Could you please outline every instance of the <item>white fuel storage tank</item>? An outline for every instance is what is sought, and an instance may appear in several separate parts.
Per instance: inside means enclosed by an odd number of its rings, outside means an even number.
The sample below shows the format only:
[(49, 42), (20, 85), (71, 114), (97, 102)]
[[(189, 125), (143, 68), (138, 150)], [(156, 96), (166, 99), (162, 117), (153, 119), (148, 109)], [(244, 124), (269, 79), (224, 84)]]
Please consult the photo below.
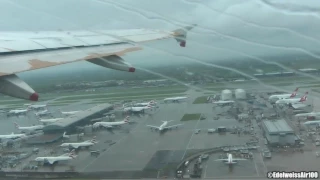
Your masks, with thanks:
[(221, 94), (221, 100), (231, 100), (232, 98), (232, 91), (227, 89), (225, 90), (223, 90)]
[(235, 92), (235, 98), (238, 99), (246, 99), (247, 98), (246, 93), (247, 92), (243, 89), (236, 89)]

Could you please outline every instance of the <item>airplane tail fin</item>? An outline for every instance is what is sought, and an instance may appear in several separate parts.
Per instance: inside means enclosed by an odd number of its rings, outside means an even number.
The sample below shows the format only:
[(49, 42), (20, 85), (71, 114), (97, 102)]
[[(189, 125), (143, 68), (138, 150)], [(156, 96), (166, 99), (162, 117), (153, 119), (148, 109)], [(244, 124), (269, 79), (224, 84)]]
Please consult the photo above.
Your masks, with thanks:
[(180, 47), (185, 47), (186, 45), (187, 32), (194, 28), (194, 27), (198, 25), (194, 24), (193, 25), (184, 27), (185, 28), (181, 28), (173, 31), (173, 35), (177, 42), (179, 43)]
[(94, 136), (92, 140), (89, 141), (93, 143), (94, 143), (94, 144), (99, 142), (96, 140), (96, 136)]
[(14, 121), (15, 128), (18, 129), (19, 129), (20, 126), (15, 122)]
[(296, 96), (299, 88), (296, 88), (293, 93), (292, 93), (290, 97), (291, 97), (291, 98)]
[(68, 156), (72, 158), (73, 159), (74, 159), (78, 156), (75, 154), (75, 150), (73, 149), (69, 154)]
[(308, 93), (307, 91), (303, 97), (302, 96), (299, 102), (303, 102), (307, 100), (307, 97)]
[(124, 122), (129, 122), (130, 118), (130, 116), (126, 116), (126, 119), (125, 117)]

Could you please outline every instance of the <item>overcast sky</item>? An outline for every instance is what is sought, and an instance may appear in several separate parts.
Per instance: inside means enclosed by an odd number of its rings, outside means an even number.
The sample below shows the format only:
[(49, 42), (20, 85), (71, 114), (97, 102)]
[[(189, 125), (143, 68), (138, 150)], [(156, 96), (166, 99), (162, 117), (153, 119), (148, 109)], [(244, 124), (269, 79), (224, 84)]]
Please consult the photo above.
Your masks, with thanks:
[[(190, 32), (186, 48), (180, 48), (174, 40), (166, 40), (161, 42), (144, 44), (145, 50), (128, 55), (124, 58), (135, 65), (144, 66), (173, 63), (208, 61), (213, 63), (217, 60), (269, 56), (298, 53), (304, 54), (308, 57), (320, 57), (319, 49), (320, 45), (320, 17), (319, 13), (320, 1), (308, 0), (191, 0), (30, 0), (26, 1), (18, 0), (0, 0), (0, 31), (33, 31), (66, 29), (64, 30), (92, 29), (153, 28), (171, 30), (197, 22), (198, 27)], [(85, 68), (96, 67), (88, 63), (77, 63), (77, 67)], [(60, 70), (71, 68), (75, 65), (63, 65)], [(56, 70), (54, 67), (44, 71)]]

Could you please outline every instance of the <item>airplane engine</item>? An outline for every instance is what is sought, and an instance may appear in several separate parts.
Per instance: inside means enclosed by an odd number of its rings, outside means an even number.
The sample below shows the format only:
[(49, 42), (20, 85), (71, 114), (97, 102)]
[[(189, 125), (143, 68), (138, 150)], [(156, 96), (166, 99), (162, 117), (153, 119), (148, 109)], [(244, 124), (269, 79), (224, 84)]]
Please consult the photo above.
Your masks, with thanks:
[(0, 93), (10, 96), (23, 99), (34, 101), (38, 101), (38, 94), (27, 84), (17, 76), (13, 74), (9, 75), (0, 77)]
[(112, 55), (110, 56), (105, 57), (98, 59), (99, 58), (93, 59), (87, 60), (87, 61), (97, 65), (112, 69), (123, 71), (131, 72), (135, 72), (135, 68), (130, 64), (126, 62), (120, 57), (116, 55)]

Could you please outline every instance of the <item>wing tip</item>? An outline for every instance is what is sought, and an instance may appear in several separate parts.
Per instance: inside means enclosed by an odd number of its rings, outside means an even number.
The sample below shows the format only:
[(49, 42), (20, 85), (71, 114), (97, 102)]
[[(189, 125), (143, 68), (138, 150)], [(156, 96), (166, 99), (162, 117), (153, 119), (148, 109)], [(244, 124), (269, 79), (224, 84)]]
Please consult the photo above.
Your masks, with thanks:
[(174, 35), (174, 37), (178, 43), (179, 43), (180, 47), (186, 47), (186, 42), (187, 32), (191, 30), (198, 25), (196, 24), (192, 24), (192, 25), (184, 27), (185, 28), (178, 29), (173, 31)]

